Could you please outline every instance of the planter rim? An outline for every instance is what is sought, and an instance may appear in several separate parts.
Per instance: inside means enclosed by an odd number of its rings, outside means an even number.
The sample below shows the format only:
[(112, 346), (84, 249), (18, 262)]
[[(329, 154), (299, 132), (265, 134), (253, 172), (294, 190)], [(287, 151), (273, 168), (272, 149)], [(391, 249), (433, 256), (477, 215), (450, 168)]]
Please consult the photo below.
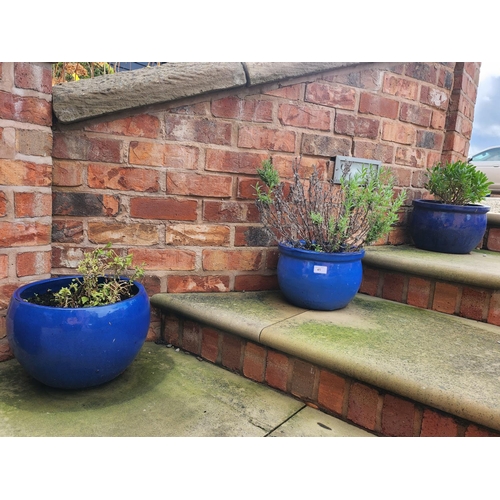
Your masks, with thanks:
[[(42, 287), (45, 285), (50, 285), (45, 288), (49, 289), (52, 284), (60, 282), (71, 282), (72, 279), (82, 277), (82, 275), (70, 275), (66, 276), (63, 276), (34, 281), (23, 285), (16, 289), (13, 293), (11, 299), (16, 301), (25, 303), (30, 307), (42, 308), (51, 310), (76, 311), (100, 309), (115, 306), (117, 303), (97, 306), (81, 307), (77, 308), (48, 306), (25, 301), (21, 295), (32, 287)], [(118, 303), (122, 303), (134, 298), (142, 294), (147, 294), (142, 284), (134, 280), (134, 286), (136, 286), (138, 290), (135, 294)]]
[(280, 251), (291, 256), (300, 256), (315, 261), (330, 261), (328, 262), (342, 261), (347, 262), (353, 260), (358, 260), (366, 254), (364, 249), (354, 252), (333, 252), (335, 253), (320, 252), (292, 247), (279, 242), (278, 246)]
[(479, 204), (456, 205), (450, 204), (446, 204), (440, 201), (436, 200), (431, 200), (417, 199), (412, 201), (413, 206), (418, 206), (419, 208), (431, 210), (438, 210), (448, 212), (455, 212), (478, 213), (486, 213), (490, 210), (490, 206)]

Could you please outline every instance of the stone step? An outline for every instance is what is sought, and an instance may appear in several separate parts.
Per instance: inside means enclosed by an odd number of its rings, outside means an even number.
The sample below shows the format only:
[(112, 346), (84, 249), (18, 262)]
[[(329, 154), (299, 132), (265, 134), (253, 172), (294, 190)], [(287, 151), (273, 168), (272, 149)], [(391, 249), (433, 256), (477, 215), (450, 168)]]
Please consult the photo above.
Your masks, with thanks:
[(379, 435), (396, 436), (500, 436), (500, 327), (360, 294), (343, 310), (329, 312), (304, 310), (288, 304), (279, 292), (232, 292), (228, 293), (180, 294), (155, 294), (150, 303), (160, 313), (163, 340), (234, 372), (292, 395), (328, 413)]
[(500, 326), (500, 253), (486, 250), (475, 250), (466, 255), (457, 255), (432, 252), (418, 249), (410, 245), (399, 246), (372, 246), (367, 248), (363, 263), (363, 281), (360, 289), (361, 293), (422, 308), (459, 316)]

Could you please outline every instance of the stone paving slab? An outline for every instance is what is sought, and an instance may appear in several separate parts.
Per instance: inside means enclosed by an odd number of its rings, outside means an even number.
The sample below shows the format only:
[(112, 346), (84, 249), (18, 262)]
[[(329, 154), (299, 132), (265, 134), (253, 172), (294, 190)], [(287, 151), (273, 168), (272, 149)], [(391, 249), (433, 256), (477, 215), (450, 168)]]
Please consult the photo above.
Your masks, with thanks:
[[(309, 422), (307, 413), (298, 417), (306, 406), (302, 402), (190, 355), (147, 342), (133, 364), (117, 379), (98, 387), (80, 391), (71, 391), (48, 388), (32, 379), (15, 359), (0, 363), (0, 436), (5, 437), (170, 437), (261, 437), (273, 432), (284, 422), (290, 422), (280, 435), (298, 435), (323, 436), (325, 429), (315, 423), (321, 421), (334, 430), (333, 418), (318, 411), (313, 417), (314, 423)], [(340, 430), (331, 432), (359, 435), (359, 429), (340, 421)]]

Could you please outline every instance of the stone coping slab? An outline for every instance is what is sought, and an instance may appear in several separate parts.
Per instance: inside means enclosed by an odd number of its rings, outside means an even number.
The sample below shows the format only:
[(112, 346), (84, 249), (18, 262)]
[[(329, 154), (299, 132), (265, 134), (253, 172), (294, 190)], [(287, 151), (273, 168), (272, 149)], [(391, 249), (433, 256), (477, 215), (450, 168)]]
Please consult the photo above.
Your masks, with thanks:
[(468, 285), (493, 289), (500, 289), (500, 253), (486, 250), (475, 250), (468, 254), (462, 255), (441, 253), (422, 250), (410, 245), (392, 246), (386, 245), (366, 247), (363, 262), (369, 266), (400, 272), (429, 277), (445, 281), (459, 282)]
[(230, 317), (231, 332), (322, 367), (488, 427), (500, 431), (500, 327), (359, 294), (345, 309), (331, 312), (302, 310), (288, 306), (278, 292), (236, 292), (232, 293), (192, 294), (157, 294), (151, 298), (152, 305), (172, 314), (179, 314), (192, 320), (202, 322), (225, 331)]

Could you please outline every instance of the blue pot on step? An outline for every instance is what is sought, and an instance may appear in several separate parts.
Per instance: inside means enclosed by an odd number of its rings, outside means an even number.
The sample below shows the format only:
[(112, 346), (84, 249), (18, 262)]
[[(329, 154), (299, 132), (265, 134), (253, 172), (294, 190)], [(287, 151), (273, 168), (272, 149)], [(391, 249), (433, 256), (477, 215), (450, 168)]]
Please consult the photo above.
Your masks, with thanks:
[(143, 345), (147, 335), (150, 321), (150, 307), (147, 292), (140, 283), (134, 282), (133, 296), (114, 304), (83, 308), (67, 308), (43, 306), (24, 301), (36, 294), (42, 295), (49, 290), (56, 291), (70, 284), (74, 277), (63, 277), (37, 281), (23, 286), (15, 291), (9, 304), (6, 318), (8, 342), (17, 360), (32, 377), (46, 385), (56, 388), (69, 389), (80, 389), (100, 385), (113, 379), (122, 373), (132, 362)]
[(465, 254), (469, 253), (480, 244), (485, 233), (487, 225), (487, 213), (491, 207), (476, 204), (464, 205), (455, 205), (447, 204), (434, 200), (413, 200), (413, 209), (410, 227), (410, 233), (416, 248), (437, 252), (455, 254)]
[(279, 257), (277, 271), (277, 275), (280, 288), (284, 296), (291, 304), (307, 309), (331, 311), (346, 307), (359, 290), (362, 279), (362, 261), (365, 251), (338, 253), (326, 253), (290, 247), (279, 243)]

